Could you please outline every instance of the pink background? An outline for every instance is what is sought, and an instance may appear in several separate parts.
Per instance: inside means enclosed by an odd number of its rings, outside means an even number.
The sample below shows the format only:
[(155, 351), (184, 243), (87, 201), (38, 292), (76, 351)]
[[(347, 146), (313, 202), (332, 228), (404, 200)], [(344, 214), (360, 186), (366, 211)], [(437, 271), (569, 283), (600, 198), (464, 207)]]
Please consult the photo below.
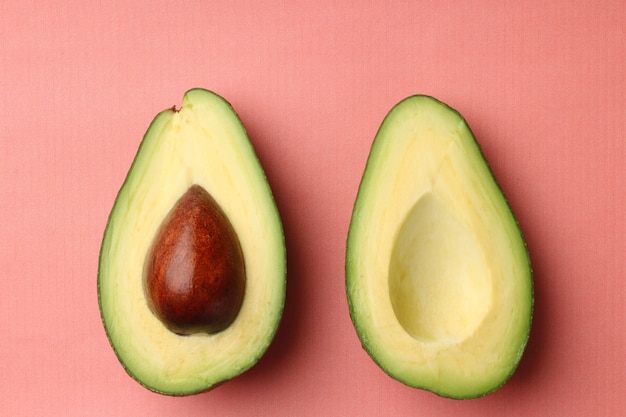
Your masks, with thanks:
[[(494, 416), (619, 415), (626, 409), (626, 172), (626, 7), (622, 1), (533, 2), (507, 1), (380, 1), (367, 5), (360, 1), (260, 2), (202, 2), (166, 1), (144, 2), (0, 2), (0, 270), (4, 271), (0, 283), (0, 416), (99, 415), (420, 416)], [(209, 393), (185, 398), (164, 397), (145, 390), (124, 373), (106, 339), (97, 307), (96, 282), (99, 247), (108, 213), (146, 128), (156, 113), (181, 102), (183, 92), (192, 87), (213, 89), (231, 102), (246, 125), (274, 191), (285, 226), (289, 264), (287, 302), (281, 326), (266, 356), (249, 372)], [(344, 290), (344, 247), (352, 206), (372, 139), (382, 119), (396, 102), (414, 93), (432, 94), (462, 112), (472, 127), (524, 230), (535, 270), (536, 312), (529, 345), (517, 372), (505, 387), (486, 398), (458, 402), (403, 386), (383, 374), (362, 350), (350, 321)]]

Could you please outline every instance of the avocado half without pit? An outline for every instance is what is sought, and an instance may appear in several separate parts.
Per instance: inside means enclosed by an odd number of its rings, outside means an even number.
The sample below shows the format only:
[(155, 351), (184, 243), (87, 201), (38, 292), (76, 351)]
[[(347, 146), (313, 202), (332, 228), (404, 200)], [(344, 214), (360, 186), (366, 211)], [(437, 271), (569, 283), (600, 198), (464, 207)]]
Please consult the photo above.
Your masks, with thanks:
[(514, 372), (524, 351), (529, 334), (533, 307), (533, 286), (530, 260), (519, 226), (468, 125), (459, 113), (432, 97), (419, 95), (407, 98), (396, 105), (385, 118), (372, 145), (355, 203), (347, 241), (346, 262), (346, 288), (351, 318), (364, 349), (387, 374), (407, 385), (427, 390), (444, 397), (463, 399), (483, 396), (502, 386)]
[(235, 111), (223, 98), (208, 90), (192, 89), (185, 94), (181, 108), (165, 110), (156, 116), (145, 135), (109, 216), (100, 252), (98, 279), (98, 296), (101, 315), (108, 338), (119, 360), (128, 373), (142, 385), (155, 392), (171, 395), (187, 395), (206, 391), (240, 374), (255, 364), (272, 341), (282, 315), (285, 293), (286, 260), (282, 224), (266, 177), (245, 130)]

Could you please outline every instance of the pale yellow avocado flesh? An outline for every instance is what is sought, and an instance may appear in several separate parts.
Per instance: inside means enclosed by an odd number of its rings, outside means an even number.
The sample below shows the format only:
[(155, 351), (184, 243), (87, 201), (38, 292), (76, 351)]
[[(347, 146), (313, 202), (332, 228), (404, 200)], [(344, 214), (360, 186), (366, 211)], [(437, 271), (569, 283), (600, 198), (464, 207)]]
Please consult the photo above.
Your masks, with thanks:
[[(119, 359), (129, 374), (149, 389), (170, 395), (186, 395), (206, 390), (245, 371), (261, 357), (272, 340), (282, 313), (285, 293), (285, 250), (281, 222), (267, 181), (241, 122), (229, 104), (217, 95), (205, 90), (196, 89), (186, 92), (180, 111), (168, 110), (157, 115), (145, 136), (112, 210), (102, 243), (98, 281), (99, 304), (107, 335)], [(146, 254), (161, 223), (175, 203), (193, 184), (198, 184), (210, 193), (228, 217), (238, 235), (245, 261), (246, 279), (245, 299), (236, 320), (225, 330), (216, 334), (198, 334), (183, 336), (172, 333), (150, 311), (142, 288), (142, 276)]]
[(346, 283), (351, 316), (363, 346), (378, 365), (392, 377), (408, 385), (453, 398), (471, 398), (485, 395), (503, 385), (517, 367), (528, 338), (533, 306), (531, 267), (525, 244), (517, 223), (468, 126), (458, 113), (439, 101), (427, 96), (413, 96), (399, 103), (384, 120), (372, 147), (355, 205), (348, 240), (346, 262)]

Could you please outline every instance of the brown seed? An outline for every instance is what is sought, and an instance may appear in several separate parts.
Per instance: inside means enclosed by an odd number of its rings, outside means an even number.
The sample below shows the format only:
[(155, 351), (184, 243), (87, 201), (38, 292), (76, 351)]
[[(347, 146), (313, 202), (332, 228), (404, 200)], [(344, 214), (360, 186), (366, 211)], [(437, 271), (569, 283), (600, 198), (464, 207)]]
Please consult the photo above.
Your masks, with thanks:
[(144, 290), (149, 307), (168, 329), (175, 333), (185, 335), (196, 333), (217, 333), (227, 328), (236, 318), (243, 302), (246, 276), (243, 255), (238, 238), (230, 222), (215, 200), (200, 185), (193, 185), (177, 202), (160, 227), (147, 257), (144, 272)]

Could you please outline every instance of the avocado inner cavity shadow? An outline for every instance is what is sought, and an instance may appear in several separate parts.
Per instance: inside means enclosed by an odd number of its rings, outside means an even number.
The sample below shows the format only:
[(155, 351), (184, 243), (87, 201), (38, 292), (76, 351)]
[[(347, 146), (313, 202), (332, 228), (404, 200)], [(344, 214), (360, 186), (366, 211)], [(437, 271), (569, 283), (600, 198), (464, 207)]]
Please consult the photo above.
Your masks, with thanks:
[(433, 193), (427, 192), (418, 200), (409, 212), (399, 231), (394, 245), (389, 268), (389, 289), (392, 306), (397, 319), (406, 331), (415, 339), (428, 342), (458, 343), (473, 333), (480, 324), (491, 307), (492, 284), (489, 266), (478, 244), (457, 216)]

